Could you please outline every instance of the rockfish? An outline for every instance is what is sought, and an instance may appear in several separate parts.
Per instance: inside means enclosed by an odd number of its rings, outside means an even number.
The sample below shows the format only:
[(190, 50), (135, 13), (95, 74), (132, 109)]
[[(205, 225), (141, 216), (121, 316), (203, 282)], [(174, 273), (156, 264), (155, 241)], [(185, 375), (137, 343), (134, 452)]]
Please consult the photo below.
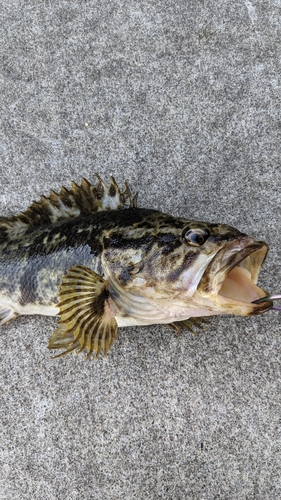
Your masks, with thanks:
[(268, 294), (256, 285), (260, 269), (268, 251), (268, 245), (249, 236), (228, 225), (209, 223), (171, 216), (155, 210), (137, 207), (137, 198), (132, 196), (127, 184), (122, 192), (112, 176), (108, 186), (98, 177), (98, 184), (94, 186), (84, 179), (80, 186), (73, 182), (70, 190), (63, 187), (59, 194), (51, 191), (49, 198), (42, 196), (39, 202), (34, 202), (24, 213), (6, 218), (0, 218), (0, 325), (20, 315), (40, 314), (60, 317), (57, 327), (50, 339), (48, 347), (52, 349), (65, 349), (63, 355), (75, 350), (80, 352), (86, 348), (89, 356), (94, 352), (97, 356), (102, 349), (105, 356), (116, 337), (118, 326), (169, 324), (177, 330), (198, 322), (201, 317), (226, 314), (247, 316), (261, 314), (272, 308), (273, 304)]

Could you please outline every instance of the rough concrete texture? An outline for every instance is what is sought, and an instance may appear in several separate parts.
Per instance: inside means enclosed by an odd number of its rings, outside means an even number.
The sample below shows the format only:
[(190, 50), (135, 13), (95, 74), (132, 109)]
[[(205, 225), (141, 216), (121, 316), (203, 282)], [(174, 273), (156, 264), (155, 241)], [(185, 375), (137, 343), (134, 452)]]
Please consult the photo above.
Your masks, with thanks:
[[(3, 0), (1, 4), (1, 168), (1, 215), (14, 214), (27, 207), (33, 199), (85, 177), (93, 181), (95, 171), (107, 179), (112, 172), (120, 184), (127, 178), (133, 191), (139, 190), (140, 205), (191, 218), (228, 223), (269, 243), (270, 251), (259, 281), (269, 291), (281, 292), (280, 139), (281, 124), (280, 103), (280, 1), (180, 0), (115, 1), (105, 0)], [(168, 327), (122, 328), (107, 358), (85, 362), (83, 354), (52, 361), (46, 346), (56, 320), (49, 317), (22, 317), (1, 328), (1, 447), (0, 500), (36, 499), (49, 500), (240, 499), (281, 499), (281, 431), (280, 314), (271, 312), (256, 318), (217, 317), (196, 338), (186, 331), (177, 339)]]

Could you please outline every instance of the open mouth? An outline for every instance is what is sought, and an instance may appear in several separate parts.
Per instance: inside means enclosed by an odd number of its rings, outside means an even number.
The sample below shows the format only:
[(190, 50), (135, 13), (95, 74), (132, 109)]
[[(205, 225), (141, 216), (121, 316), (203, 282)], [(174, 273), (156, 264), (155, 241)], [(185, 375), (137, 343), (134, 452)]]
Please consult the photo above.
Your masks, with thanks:
[[(219, 252), (218, 253), (207, 269), (207, 275), (211, 278), (212, 288), (212, 299), (220, 309), (230, 314), (249, 315), (254, 315), (263, 313), (272, 308), (273, 304), (269, 297), (268, 293), (256, 285), (260, 270), (268, 251), (268, 247), (266, 243), (247, 237), (246, 238), (233, 242)], [(259, 301), (256, 303), (252, 302)]]

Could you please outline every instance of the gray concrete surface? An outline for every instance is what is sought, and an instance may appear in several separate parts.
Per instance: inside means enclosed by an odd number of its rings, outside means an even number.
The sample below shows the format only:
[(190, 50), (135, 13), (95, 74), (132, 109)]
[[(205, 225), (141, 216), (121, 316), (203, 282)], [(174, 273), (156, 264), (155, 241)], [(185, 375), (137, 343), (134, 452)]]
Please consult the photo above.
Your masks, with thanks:
[[(280, 256), (280, 155), (281, 115), (280, 111), (281, 1), (179, 0), (116, 1), (104, 0), (2, 0), (1, 5), (1, 134), (0, 138), (1, 170), (0, 214), (14, 214), (27, 207), (33, 199), (84, 177), (93, 180), (95, 170), (107, 179), (112, 172), (120, 183), (127, 179), (133, 190), (139, 190), (140, 205), (194, 218), (228, 223), (269, 243), (270, 251), (259, 282), (270, 291), (280, 292), (281, 273)], [(280, 314), (271, 312), (259, 318), (216, 318), (197, 338), (187, 332), (177, 339), (166, 326), (120, 329), (117, 341), (106, 359), (85, 362), (83, 354), (52, 361), (46, 345), (55, 323), (52, 318), (23, 317), (1, 328), (1, 369), (0, 500), (36, 499), (61, 500), (248, 499), (281, 499), (281, 431)]]

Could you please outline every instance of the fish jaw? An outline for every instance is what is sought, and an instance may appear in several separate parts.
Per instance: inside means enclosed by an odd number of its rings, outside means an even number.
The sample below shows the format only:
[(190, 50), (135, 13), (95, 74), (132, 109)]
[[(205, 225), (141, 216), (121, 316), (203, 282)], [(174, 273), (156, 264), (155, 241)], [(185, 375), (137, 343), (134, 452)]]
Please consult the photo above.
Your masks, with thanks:
[(268, 295), (266, 291), (256, 285), (259, 273), (268, 251), (268, 246), (265, 242), (255, 240), (246, 235), (231, 242), (218, 252), (207, 267), (204, 273), (197, 291), (199, 297), (207, 299), (211, 301), (215, 309), (221, 314), (231, 314), (245, 316), (249, 316), (261, 314), (272, 308), (273, 302), (269, 300), (265, 302), (254, 304), (254, 301)]

